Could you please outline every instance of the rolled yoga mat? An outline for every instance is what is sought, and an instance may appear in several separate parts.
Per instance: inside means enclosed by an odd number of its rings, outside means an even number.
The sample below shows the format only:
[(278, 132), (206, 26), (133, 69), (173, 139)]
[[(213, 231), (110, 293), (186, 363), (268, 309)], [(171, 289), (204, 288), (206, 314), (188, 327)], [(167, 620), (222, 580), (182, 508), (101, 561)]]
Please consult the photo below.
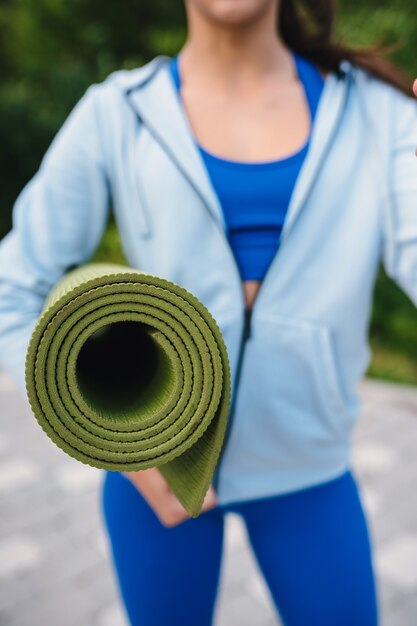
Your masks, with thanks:
[(32, 335), (26, 357), (26, 388), (33, 413), (46, 434), (64, 451), (79, 461), (98, 468), (115, 471), (132, 471), (157, 466), (188, 513), (195, 518), (199, 514), (216, 466), (224, 438), (230, 402), (230, 369), (226, 346), (216, 321), (204, 305), (186, 289), (163, 278), (123, 266), (100, 263), (91, 263), (71, 271), (58, 281), (46, 299), (43, 311)]

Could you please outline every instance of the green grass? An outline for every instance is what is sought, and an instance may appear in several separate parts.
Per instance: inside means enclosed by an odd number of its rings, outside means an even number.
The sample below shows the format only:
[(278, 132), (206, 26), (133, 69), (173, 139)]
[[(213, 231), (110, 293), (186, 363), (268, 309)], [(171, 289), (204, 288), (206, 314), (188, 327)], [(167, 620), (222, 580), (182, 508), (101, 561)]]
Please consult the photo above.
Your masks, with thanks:
[(366, 375), (371, 378), (374, 378), (413, 385), (417, 385), (417, 359), (379, 344), (373, 339), (371, 333), (371, 339), (372, 359)]
[(122, 246), (118, 230), (113, 217), (112, 217), (109, 222), (106, 230), (91, 262), (107, 262), (118, 263), (124, 265), (129, 265), (125, 257)]
[(417, 309), (404, 292), (389, 278), (381, 267), (378, 274), (375, 288), (370, 330), (370, 342), (373, 353), (372, 361), (368, 370), (368, 376), (417, 385)]

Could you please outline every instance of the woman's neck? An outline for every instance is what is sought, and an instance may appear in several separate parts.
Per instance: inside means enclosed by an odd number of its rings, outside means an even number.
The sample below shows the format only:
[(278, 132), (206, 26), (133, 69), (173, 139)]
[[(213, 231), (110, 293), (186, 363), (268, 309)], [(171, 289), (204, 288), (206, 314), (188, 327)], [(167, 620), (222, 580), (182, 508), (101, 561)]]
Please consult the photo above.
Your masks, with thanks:
[(188, 38), (179, 53), (184, 76), (189, 77), (196, 86), (201, 75), (205, 86), (211, 83), (236, 88), (273, 76), (281, 75), (283, 80), (294, 80), (294, 67), (291, 53), (280, 38), (276, 26), (278, 17), (270, 12), (276, 9), (276, 4), (271, 4), (269, 10), (248, 24), (228, 25), (209, 20), (191, 5), (188, 10)]

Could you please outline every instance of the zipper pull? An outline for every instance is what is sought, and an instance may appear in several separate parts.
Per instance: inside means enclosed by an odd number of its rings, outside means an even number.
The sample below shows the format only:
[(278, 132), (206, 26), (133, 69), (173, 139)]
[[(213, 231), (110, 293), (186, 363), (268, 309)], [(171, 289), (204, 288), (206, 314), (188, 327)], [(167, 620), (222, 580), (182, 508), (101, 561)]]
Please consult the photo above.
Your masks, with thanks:
[(251, 322), (252, 308), (245, 308), (244, 319), (244, 326), (243, 339), (246, 340), (250, 338), (251, 334)]

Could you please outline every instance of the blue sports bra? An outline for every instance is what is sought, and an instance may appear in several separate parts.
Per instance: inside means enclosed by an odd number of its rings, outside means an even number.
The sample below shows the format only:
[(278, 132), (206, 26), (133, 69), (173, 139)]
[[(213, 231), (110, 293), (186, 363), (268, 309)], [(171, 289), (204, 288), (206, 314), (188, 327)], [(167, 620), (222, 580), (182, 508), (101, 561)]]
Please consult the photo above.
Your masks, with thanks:
[[(224, 213), (228, 238), (238, 266), (242, 280), (262, 280), (279, 246), (279, 240), (294, 185), (309, 145), (309, 138), (302, 148), (288, 157), (279, 160), (259, 162), (245, 162), (223, 159), (207, 151), (195, 141), (201, 154)], [(293, 52), (298, 75), (304, 86), (312, 121), (315, 115), (324, 82), (319, 70), (311, 62)], [(170, 69), (179, 97), (181, 84), (179, 70), (178, 55), (171, 58)]]

